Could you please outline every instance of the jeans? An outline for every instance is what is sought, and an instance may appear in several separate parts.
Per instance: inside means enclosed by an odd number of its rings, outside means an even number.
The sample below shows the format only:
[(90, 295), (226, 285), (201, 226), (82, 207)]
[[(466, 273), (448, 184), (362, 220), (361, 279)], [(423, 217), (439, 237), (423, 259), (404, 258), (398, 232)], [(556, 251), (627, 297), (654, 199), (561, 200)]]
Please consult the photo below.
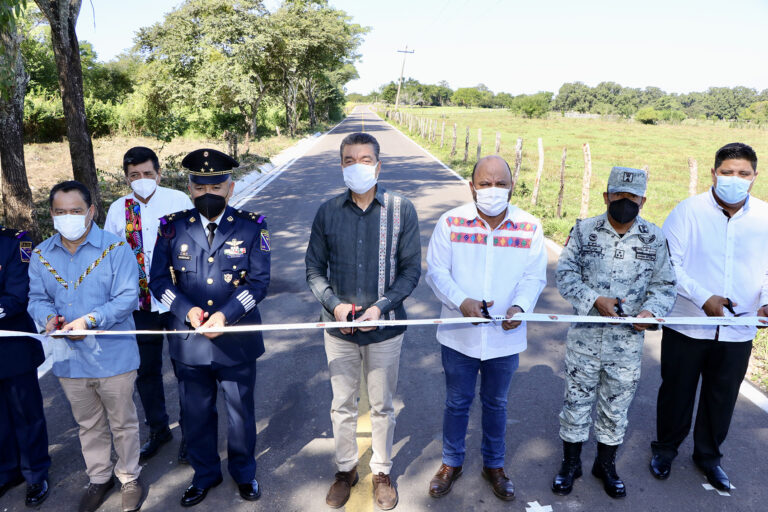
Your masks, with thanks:
[(481, 374), (480, 396), (482, 407), (482, 439), (481, 450), (484, 466), (488, 468), (500, 468), (504, 466), (505, 447), (507, 397), (512, 377), (519, 364), (518, 354), (485, 360), (470, 357), (445, 346), (441, 346), (442, 354), (442, 362), (446, 379), (446, 400), (443, 424), (443, 449), (442, 460), (444, 464), (454, 467), (463, 465), (465, 450), (465, 440), (469, 418), (470, 407), (474, 399), (477, 374)]

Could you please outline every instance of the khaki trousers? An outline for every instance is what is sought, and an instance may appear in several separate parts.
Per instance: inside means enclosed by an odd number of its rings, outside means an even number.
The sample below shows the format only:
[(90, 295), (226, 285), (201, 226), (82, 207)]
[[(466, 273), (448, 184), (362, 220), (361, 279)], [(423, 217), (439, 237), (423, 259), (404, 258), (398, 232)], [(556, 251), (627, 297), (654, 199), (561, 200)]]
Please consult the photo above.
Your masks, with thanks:
[[(133, 397), (134, 384), (137, 374), (136, 370), (107, 378), (58, 378), (71, 405), (73, 415), (79, 426), (79, 438), (88, 476), (92, 484), (103, 484), (110, 480), (113, 471), (122, 484), (138, 478), (141, 470), (139, 463), (140, 440), (139, 435), (139, 423)], [(111, 449), (113, 441), (118, 458), (113, 468), (111, 457)]]
[(349, 471), (358, 465), (358, 449), (356, 436), (361, 369), (365, 376), (370, 406), (372, 433), (372, 455), (370, 467), (373, 474), (383, 473), (389, 475), (392, 464), (391, 460), (394, 430), (396, 422), (393, 400), (398, 378), (400, 353), (404, 334), (398, 335), (388, 340), (363, 346), (331, 336), (326, 331), (324, 338), (333, 395), (331, 411), (335, 448), (335, 461), (339, 471)]

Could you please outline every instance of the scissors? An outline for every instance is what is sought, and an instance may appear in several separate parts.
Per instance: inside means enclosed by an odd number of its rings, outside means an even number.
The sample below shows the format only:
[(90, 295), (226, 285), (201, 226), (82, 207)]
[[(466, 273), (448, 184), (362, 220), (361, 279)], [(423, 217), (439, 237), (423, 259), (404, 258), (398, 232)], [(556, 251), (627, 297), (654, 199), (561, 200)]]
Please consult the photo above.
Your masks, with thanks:
[(625, 317), (626, 315), (623, 309), (622, 304), (622, 300), (618, 297), (616, 297), (617, 303), (615, 307), (617, 315), (621, 317)]
[(746, 312), (736, 313), (734, 309), (732, 300), (730, 298), (726, 298), (727, 302), (727, 304), (725, 307), (734, 317), (738, 317), (746, 315)]

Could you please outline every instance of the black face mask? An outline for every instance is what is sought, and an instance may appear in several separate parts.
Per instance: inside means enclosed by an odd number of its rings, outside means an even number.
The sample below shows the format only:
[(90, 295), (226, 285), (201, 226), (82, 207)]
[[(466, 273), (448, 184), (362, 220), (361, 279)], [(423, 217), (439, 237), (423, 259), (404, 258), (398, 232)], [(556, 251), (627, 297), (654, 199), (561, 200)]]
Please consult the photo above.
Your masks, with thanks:
[(631, 222), (637, 217), (640, 208), (638, 204), (630, 199), (624, 198), (609, 203), (608, 210), (609, 215), (617, 222), (621, 224), (625, 224)]
[(215, 218), (221, 214), (226, 206), (227, 202), (225, 197), (216, 194), (206, 193), (206, 194), (199, 196), (194, 199), (194, 206), (202, 215), (208, 219)]

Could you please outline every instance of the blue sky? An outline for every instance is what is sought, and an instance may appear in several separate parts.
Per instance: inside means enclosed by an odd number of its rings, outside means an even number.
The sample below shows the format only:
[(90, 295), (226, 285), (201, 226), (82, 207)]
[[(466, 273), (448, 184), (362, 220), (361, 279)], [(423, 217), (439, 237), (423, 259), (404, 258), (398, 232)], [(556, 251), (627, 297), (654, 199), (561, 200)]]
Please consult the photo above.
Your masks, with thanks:
[[(406, 61), (405, 75), (430, 84), (446, 79), (453, 88), (485, 84), (494, 92), (531, 93), (543, 90), (556, 91), (563, 82), (581, 81), (593, 86), (606, 79), (631, 87), (657, 86), (669, 92), (701, 91), (711, 86), (748, 86), (759, 90), (768, 89), (768, 66), (766, 62), (766, 27), (768, 23), (768, 0), (646, 0), (642, 2), (624, 2), (620, 0), (379, 0), (331, 0), (332, 5), (347, 12), (355, 22), (372, 28), (360, 49), (362, 60), (356, 64), (361, 77), (347, 85), (348, 91), (366, 93), (399, 76), (403, 56), (396, 51), (407, 45), (416, 51)], [(109, 60), (131, 45), (136, 29), (154, 23), (179, 4), (179, 0), (94, 0), (83, 3), (77, 29), (79, 38), (92, 42), (101, 60)], [(279, 5), (279, 0), (265, 0), (269, 9)]]

